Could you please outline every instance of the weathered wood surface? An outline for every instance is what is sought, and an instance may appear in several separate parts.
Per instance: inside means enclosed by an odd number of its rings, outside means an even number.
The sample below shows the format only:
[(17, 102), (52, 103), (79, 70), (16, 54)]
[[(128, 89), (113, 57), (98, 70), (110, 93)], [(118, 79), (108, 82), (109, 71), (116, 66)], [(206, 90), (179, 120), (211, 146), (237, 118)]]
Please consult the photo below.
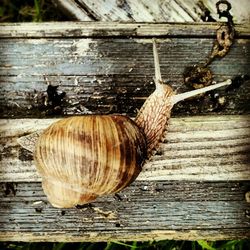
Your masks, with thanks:
[[(131, 23), (97, 22), (47, 22), (42, 23), (0, 23), (0, 38), (53, 38), (74, 37), (86, 38), (125, 37), (145, 38), (160, 37), (164, 38), (173, 37), (211, 37), (215, 38), (216, 30), (220, 27), (221, 23)], [(250, 36), (250, 23), (235, 24), (236, 36), (246, 37)]]
[(0, 240), (11, 241), (94, 241), (119, 240), (144, 240), (181, 239), (193, 240), (201, 239), (219, 240), (223, 239), (250, 238), (250, 227), (249, 214), (250, 206), (245, 199), (245, 195), (250, 187), (249, 182), (218, 182), (214, 183), (186, 182), (144, 182), (140, 181), (132, 185), (117, 196), (111, 196), (100, 198), (90, 206), (85, 206), (81, 208), (63, 209), (57, 209), (48, 204), (40, 183), (1, 183), (0, 188), (1, 205), (0, 210)]
[[(43, 78), (44, 74), (53, 85), (60, 85), (59, 90), (67, 92), (63, 107), (63, 114), (90, 113), (125, 113), (133, 116), (154, 88), (153, 81), (154, 72), (151, 37), (158, 33), (156, 24), (142, 24), (141, 28), (151, 32), (148, 38), (141, 38), (136, 31), (135, 33), (140, 38), (134, 39), (121, 37), (135, 24), (116, 24), (112, 26), (103, 24), (54, 23), (52, 24), (26, 24), (0, 25), (0, 52), (1, 56), (0, 61), (1, 96), (0, 101), (2, 117), (44, 117), (43, 111), (44, 105), (42, 97), (46, 91), (48, 85)], [(205, 62), (211, 51), (215, 39), (214, 34), (219, 25), (167, 25), (159, 24), (159, 34), (164, 34), (164, 29), (171, 30), (167, 39), (158, 39), (158, 44), (163, 78), (173, 86), (179, 92), (186, 91), (188, 87), (183, 85), (183, 73), (186, 67)], [(199, 99), (190, 100), (177, 104), (173, 111), (173, 115), (224, 113), (229, 114), (249, 113), (250, 107), (250, 85), (248, 79), (240, 87), (231, 91), (219, 90)], [(216, 60), (211, 66), (215, 80), (222, 80), (241, 75), (250, 75), (250, 41), (246, 35), (250, 33), (249, 26), (239, 25), (237, 29), (238, 33), (238, 38), (227, 56), (220, 60)], [(225, 100), (223, 106), (218, 108), (216, 96), (218, 92)], [(91, 38), (96, 31), (100, 38)], [(80, 37), (82, 33), (86, 32), (86, 40)], [(36, 37), (29, 40), (25, 37)], [(118, 32), (109, 31), (109, 28)], [(105, 28), (107, 33), (102, 33)]]
[[(144, 169), (138, 178), (140, 180), (150, 181), (154, 180), (214, 181), (250, 180), (250, 170), (249, 166), (250, 158), (250, 116), (225, 116), (203, 117), (175, 118), (170, 119), (169, 131), (165, 136), (156, 155), (145, 165)], [(32, 182), (41, 180), (37, 174), (32, 159), (32, 154), (18, 145), (16, 139), (21, 136), (34, 132), (38, 129), (46, 128), (50, 124), (56, 119), (10, 119), (8, 120), (0, 120), (0, 141), (1, 145), (0, 152), (1, 156), (0, 167), (0, 182)]]
[[(154, 74), (151, 38), (157, 37), (163, 76), (179, 93), (189, 89), (183, 85), (183, 73), (186, 67), (205, 62), (212, 48), (218, 24), (126, 24), (92, 23), (69, 23), (18, 24), (0, 24), (0, 86), (1, 126), (0, 201), (0, 240), (33, 241), (95, 241), (117, 239), (121, 240), (180, 239), (226, 239), (250, 237), (249, 206), (249, 171), (249, 131), (250, 89), (249, 80), (232, 90), (221, 89), (208, 95), (181, 103), (173, 109), (173, 115), (178, 118), (171, 118), (169, 130), (158, 152), (146, 166), (137, 181), (117, 196), (109, 196), (98, 199), (92, 206), (62, 210), (51, 207), (42, 191), (40, 180), (32, 161), (32, 155), (16, 144), (17, 137), (47, 126), (54, 119), (36, 119), (40, 117), (56, 116), (53, 112), (47, 112), (46, 97), (47, 84), (44, 79), (44, 74), (52, 85), (59, 85), (59, 91), (66, 91), (60, 116), (90, 113), (123, 113), (133, 117), (146, 98), (154, 89), (152, 78)], [(249, 25), (236, 25), (237, 37), (229, 53), (225, 58), (215, 61), (211, 66), (215, 80), (219, 81), (241, 75), (250, 75), (250, 30)], [(217, 94), (221, 96), (225, 103), (220, 107), (214, 104)], [(182, 118), (190, 114), (209, 115)]]
[[(158, 0), (100, 0), (96, 1), (90, 0), (56, 0), (55, 2), (59, 4), (61, 8), (67, 11), (69, 17), (74, 18), (80, 21), (84, 21), (88, 18), (94, 21), (112, 21), (157, 22), (201, 22), (205, 11), (210, 11), (212, 17), (218, 21), (218, 17), (216, 7), (217, 0), (187, 0), (183, 1), (171, 0), (166, 1)], [(231, 12), (236, 22), (246, 22), (250, 20), (249, 0), (242, 0), (240, 1), (228, 1), (232, 4), (232, 8)]]

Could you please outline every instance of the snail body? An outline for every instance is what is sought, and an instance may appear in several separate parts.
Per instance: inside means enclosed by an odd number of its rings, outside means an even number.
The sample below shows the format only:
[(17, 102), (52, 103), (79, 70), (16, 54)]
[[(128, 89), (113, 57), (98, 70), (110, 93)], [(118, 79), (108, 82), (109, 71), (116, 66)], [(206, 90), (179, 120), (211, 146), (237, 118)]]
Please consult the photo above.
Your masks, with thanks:
[[(98, 197), (104, 195), (118, 192), (134, 181), (142, 169), (145, 160), (150, 158), (153, 153), (157, 148), (167, 124), (173, 105), (178, 102), (184, 99), (216, 88), (231, 84), (230, 80), (203, 88), (176, 95), (170, 86), (163, 83), (161, 76), (158, 55), (155, 41), (153, 41), (153, 45), (155, 69), (155, 81), (156, 89), (148, 98), (138, 113), (137, 117), (133, 120), (126, 116), (118, 115), (89, 115), (65, 118), (54, 123), (37, 136), (36, 140), (30, 135), (19, 138), (18, 142), (25, 148), (34, 152), (34, 160), (38, 171), (42, 178), (43, 189), (51, 204), (56, 207), (71, 207), (88, 203), (93, 201)], [(35, 145), (30, 146), (30, 142)]]

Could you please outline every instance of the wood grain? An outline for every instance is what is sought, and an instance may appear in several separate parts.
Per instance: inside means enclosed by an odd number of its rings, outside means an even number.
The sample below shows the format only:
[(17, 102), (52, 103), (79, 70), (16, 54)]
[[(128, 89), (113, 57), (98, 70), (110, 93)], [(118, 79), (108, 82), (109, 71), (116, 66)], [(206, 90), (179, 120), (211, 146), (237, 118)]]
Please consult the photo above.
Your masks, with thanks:
[(127, 188), (116, 196), (109, 196), (100, 198), (90, 206), (85, 206), (81, 208), (63, 209), (53, 208), (47, 201), (43, 193), (40, 183), (1, 183), (0, 188), (1, 205), (0, 210), (0, 240), (9, 241), (82, 241), (135, 240), (147, 240), (179, 239), (192, 240), (203, 239), (214, 240), (246, 238), (250, 237), (250, 226), (249, 215), (250, 205), (245, 200), (245, 193), (250, 189), (249, 182), (220, 182), (210, 183), (169, 181), (145, 182), (140, 181)]
[[(64, 115), (90, 113), (108, 114), (113, 113), (126, 114), (134, 116), (145, 100), (154, 90), (153, 78), (154, 72), (152, 45), (151, 39), (81, 39), (77, 38), (29, 39), (0, 39), (1, 68), (0, 77), (1, 82), (0, 111), (2, 117), (20, 118), (25, 117), (44, 117), (52, 113), (47, 110), (44, 102), (47, 86), (44, 75), (52, 85), (59, 85), (59, 91), (67, 92), (62, 105)], [(158, 44), (161, 68), (164, 81), (171, 84), (177, 92), (188, 91), (188, 87), (183, 84), (183, 73), (187, 67), (206, 61), (213, 45), (213, 39), (205, 38), (174, 38), (170, 39), (159, 39)], [(248, 79), (242, 85), (230, 91), (225, 91), (225, 87), (202, 97), (182, 102), (176, 105), (173, 110), (173, 115), (224, 114), (242, 114), (250, 112), (250, 85)], [(211, 66), (216, 82), (242, 75), (250, 76), (250, 39), (238, 39), (227, 56), (221, 60), (216, 60)], [(218, 104), (218, 96), (224, 100), (223, 105)]]
[[(249, 160), (250, 150), (250, 116), (224, 116), (209, 117), (205, 116), (198, 117), (176, 118), (171, 118), (170, 123), (169, 130), (160, 146), (160, 148), (154, 156), (145, 166), (141, 174), (139, 175), (138, 180), (160, 180), (215, 181), (250, 180)], [(44, 129), (56, 119), (13, 119), (5, 120), (0, 120), (1, 150), (0, 175), (0, 182), (25, 182), (40, 181), (40, 177), (37, 174), (32, 159), (32, 154), (18, 145), (16, 139), (21, 136), (34, 132), (38, 129)]]
[[(94, 2), (90, 0), (56, 0), (64, 9), (68, 10), (69, 17), (77, 18), (79, 21), (86, 20), (86, 14), (91, 20), (108, 21), (119, 21), (126, 22), (130, 21), (139, 22), (195, 22), (202, 22), (202, 17), (205, 11), (209, 11), (214, 19), (218, 20), (219, 18), (217, 14), (216, 6), (217, 0), (212, 0), (208, 1), (204, 0), (187, 0), (183, 1), (173, 0), (164, 1), (158, 0), (150, 1), (152, 0), (119, 0), (115, 1), (111, 0), (101, 0)], [(249, 4), (248, 0), (241, 0), (240, 4), (237, 2), (231, 1), (232, 8), (231, 12), (236, 22), (246, 22), (250, 20)]]
[[(166, 38), (173, 37), (215, 37), (216, 31), (221, 25), (221, 23), (154, 23), (130, 23), (108, 22), (62, 22), (50, 22), (45, 22), (41, 23), (0, 23), (0, 38), (56, 38), (71, 37), (78, 38), (76, 37), (86, 38), (122, 37), (131, 37), (141, 38), (149, 37), (147, 38), (158, 37)], [(238, 36), (250, 37), (250, 32), (249, 23), (238, 24), (236, 24), (235, 27)]]

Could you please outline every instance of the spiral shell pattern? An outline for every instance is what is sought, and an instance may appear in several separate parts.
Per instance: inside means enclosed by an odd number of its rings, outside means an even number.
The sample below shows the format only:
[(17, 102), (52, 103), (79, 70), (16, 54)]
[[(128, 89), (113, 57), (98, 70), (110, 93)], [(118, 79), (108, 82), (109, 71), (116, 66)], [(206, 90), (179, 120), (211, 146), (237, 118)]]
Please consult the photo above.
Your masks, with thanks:
[(99, 196), (117, 192), (127, 186), (137, 177), (140, 172), (147, 153), (145, 136), (131, 119), (125, 116), (119, 115), (88, 115), (84, 116), (66, 118), (54, 123), (43, 132), (39, 138), (35, 148), (34, 158), (38, 171), (42, 177), (44, 191), (52, 205), (56, 207), (71, 207), (76, 205), (88, 203), (94, 200)]

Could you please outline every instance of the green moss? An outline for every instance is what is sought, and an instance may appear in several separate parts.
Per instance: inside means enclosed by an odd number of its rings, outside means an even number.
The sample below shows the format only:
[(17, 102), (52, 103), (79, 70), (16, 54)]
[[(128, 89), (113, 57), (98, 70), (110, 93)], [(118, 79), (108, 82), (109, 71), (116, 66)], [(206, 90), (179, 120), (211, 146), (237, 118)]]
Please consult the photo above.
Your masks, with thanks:
[(190, 250), (241, 250), (250, 249), (250, 240), (242, 240), (220, 241), (210, 241), (210, 242), (202, 240), (198, 241), (180, 241), (166, 240), (156, 242), (152, 241), (146, 242), (127, 242), (125, 243), (116, 241), (112, 241), (107, 243), (103, 242), (97, 243), (42, 243), (0, 243), (0, 249), (3, 250), (15, 249), (16, 250), (72, 250), (70, 249), (79, 250)]
[(0, 11), (0, 22), (30, 22), (53, 21), (65, 21), (69, 19), (59, 10), (60, 9), (55, 7), (52, 1), (46, 0), (1, 0)]

